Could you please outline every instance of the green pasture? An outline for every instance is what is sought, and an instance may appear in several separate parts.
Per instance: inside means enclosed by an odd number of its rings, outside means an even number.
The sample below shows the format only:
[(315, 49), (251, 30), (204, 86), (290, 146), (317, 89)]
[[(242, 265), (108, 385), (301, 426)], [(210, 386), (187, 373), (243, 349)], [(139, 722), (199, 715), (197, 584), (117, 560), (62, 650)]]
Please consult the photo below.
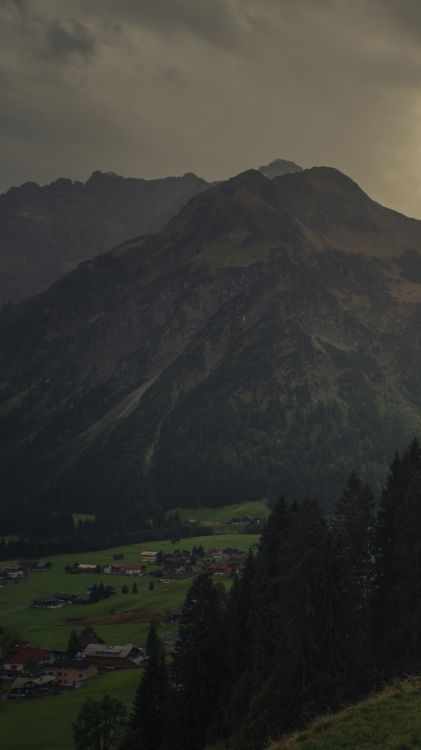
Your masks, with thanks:
[(240, 516), (247, 515), (266, 519), (270, 513), (270, 510), (266, 500), (262, 500), (252, 501), (223, 506), (218, 508), (179, 508), (172, 510), (177, 510), (183, 521), (190, 518), (199, 521), (204, 524), (222, 524), (226, 523), (234, 516)]
[(75, 526), (76, 526), (79, 521), (87, 521), (85, 520), (94, 521), (95, 519), (95, 514), (89, 513), (74, 513), (72, 514), (73, 518), (73, 522)]
[[(9, 582), (5, 588), (0, 590), (0, 626), (16, 628), (32, 645), (62, 649), (66, 646), (71, 628), (81, 628), (89, 622), (108, 643), (134, 642), (143, 645), (150, 619), (155, 618), (165, 621), (184, 599), (192, 580), (161, 583), (154, 579), (154, 590), (149, 592), (150, 576), (111, 576), (93, 573), (69, 574), (65, 572), (65, 566), (77, 562), (104, 565), (113, 561), (113, 553), (123, 553), (125, 562), (139, 562), (141, 551), (147, 549), (169, 551), (179, 548), (191, 550), (195, 546), (203, 545), (205, 549), (230, 546), (246, 551), (258, 537), (254, 535), (225, 534), (184, 539), (175, 544), (168, 541), (151, 542), (83, 553), (57, 555), (42, 559), (53, 564), (48, 571), (31, 574), (26, 586), (23, 581)], [(118, 591), (112, 598), (88, 605), (70, 605), (57, 609), (35, 609), (29, 608), (13, 610), (31, 602), (35, 598), (59, 592), (83, 593), (91, 585), (102, 581), (111, 585)], [(139, 589), (136, 595), (131, 592), (134, 581)], [(130, 594), (123, 594), (121, 590), (124, 585), (128, 586)], [(123, 617), (128, 613), (134, 613), (133, 617)], [(101, 622), (102, 618), (107, 618), (107, 622)]]
[(59, 695), (32, 699), (16, 702), (3, 702), (0, 712), (0, 745), (3, 750), (74, 750), (71, 731), (71, 724), (76, 718), (81, 705), (89, 698), (101, 699), (105, 693), (122, 701), (130, 708), (141, 673), (140, 669), (132, 669), (105, 673), (85, 683), (80, 689)]
[[(149, 591), (150, 576), (110, 576), (103, 574), (67, 574), (64, 567), (77, 562), (104, 565), (112, 561), (114, 553), (123, 553), (125, 562), (139, 562), (141, 551), (147, 549), (169, 551), (176, 549), (189, 549), (201, 545), (206, 549), (231, 546), (246, 551), (259, 537), (255, 535), (224, 534), (184, 539), (174, 545), (168, 541), (151, 542), (83, 553), (57, 555), (42, 559), (53, 564), (47, 572), (31, 574), (27, 584), (10, 582), (5, 589), (0, 589), (0, 627), (14, 627), (34, 646), (64, 649), (67, 645), (70, 632), (73, 627), (80, 630), (85, 624), (92, 623), (96, 631), (109, 644), (135, 643), (144, 646), (150, 620), (160, 618), (162, 636), (167, 637), (175, 633), (177, 627), (168, 623), (168, 615), (182, 603), (192, 579), (162, 585), (154, 578), (154, 591)], [(71, 723), (75, 718), (82, 703), (89, 697), (101, 698), (106, 692), (130, 705), (140, 674), (139, 670), (125, 670), (106, 673), (89, 681), (79, 690), (56, 696), (32, 699), (16, 703), (5, 701), (0, 705), (0, 746), (2, 750), (73, 750), (71, 735)], [(8, 611), (31, 602), (34, 598), (58, 592), (84, 592), (89, 585), (101, 582), (112, 584), (118, 593), (109, 599), (88, 605), (71, 605), (58, 609), (45, 610), (32, 608)], [(121, 589), (126, 583), (130, 594), (122, 594)], [(131, 590), (135, 581), (139, 592), (134, 595)], [(107, 623), (95, 622), (106, 617)], [(0, 567), (9, 564), (3, 561)]]

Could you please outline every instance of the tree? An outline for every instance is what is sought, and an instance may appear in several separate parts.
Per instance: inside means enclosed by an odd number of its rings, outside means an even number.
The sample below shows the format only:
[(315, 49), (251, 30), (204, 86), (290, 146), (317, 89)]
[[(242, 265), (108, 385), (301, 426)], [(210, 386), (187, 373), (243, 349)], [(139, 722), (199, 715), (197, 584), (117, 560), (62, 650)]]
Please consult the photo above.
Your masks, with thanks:
[(171, 707), (172, 723), (168, 727), (163, 747), (180, 750), (197, 750), (205, 744), (207, 732), (214, 718), (224, 674), (225, 635), (223, 631), (223, 616), (221, 594), (208, 575), (201, 574), (196, 578), (188, 592), (183, 610), (179, 628), (179, 638), (176, 645), (172, 670), (174, 697)]
[(125, 728), (127, 712), (125, 706), (118, 700), (105, 695), (100, 701), (89, 699), (82, 705), (76, 721), (72, 725), (72, 732), (76, 750), (112, 750), (118, 746)]
[(405, 653), (408, 645), (401, 642), (401, 624), (403, 619), (414, 615), (413, 606), (403, 600), (403, 590), (407, 588), (407, 583), (404, 579), (410, 553), (410, 525), (414, 524), (413, 531), (418, 534), (419, 513), (417, 499), (414, 494), (417, 475), (421, 474), (421, 447), (415, 438), (401, 458), (397, 453), (392, 463), (387, 481), (382, 495), (376, 527), (377, 586), (374, 598), (373, 617), (373, 647), (380, 672), (390, 676), (406, 670)]
[(67, 649), (67, 655), (70, 657), (74, 657), (79, 650), (79, 639), (77, 633), (75, 629), (73, 629), (70, 634)]
[[(343, 678), (344, 625), (337, 569), (331, 536), (325, 519), (316, 501), (311, 498), (291, 505), (287, 527), (277, 558), (280, 573), (277, 588), (277, 629), (263, 635), (271, 639), (272, 659), (266, 662), (266, 674), (258, 673), (261, 677), (258, 689), (255, 681), (247, 719), (240, 732), (240, 747), (251, 750), (263, 747), (269, 738), (293, 729), (311, 716), (334, 707), (338, 701), (338, 685), (342, 688)], [(254, 639), (260, 638), (263, 633), (260, 628), (254, 631)], [(270, 589), (271, 577), (266, 584)], [(282, 524), (282, 514), (277, 516)]]
[(123, 746), (125, 750), (141, 748), (145, 750), (158, 750), (163, 738), (166, 714), (165, 707), (168, 694), (168, 677), (163, 646), (156, 629), (155, 625), (151, 622), (146, 645), (146, 661), (144, 671), (135, 696), (129, 724), (130, 730), (127, 739)]
[(159, 550), (157, 554), (156, 561), (157, 565), (162, 565), (164, 561), (164, 554), (162, 550)]
[(357, 475), (353, 473), (337, 503), (332, 525), (334, 535), (335, 553), (337, 561), (347, 630), (346, 637), (348, 644), (346, 651), (347, 673), (347, 682), (351, 698), (353, 693), (359, 695), (369, 684), (369, 673), (373, 666), (370, 652), (371, 604), (375, 577), (374, 556), (374, 498), (370, 487), (362, 482)]

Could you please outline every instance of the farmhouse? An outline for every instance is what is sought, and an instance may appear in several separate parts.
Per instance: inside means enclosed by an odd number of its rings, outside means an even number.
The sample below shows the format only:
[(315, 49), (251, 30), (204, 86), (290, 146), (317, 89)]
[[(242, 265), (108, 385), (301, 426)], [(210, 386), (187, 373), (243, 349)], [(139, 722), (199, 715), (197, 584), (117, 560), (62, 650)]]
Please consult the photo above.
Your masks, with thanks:
[(98, 672), (96, 665), (79, 658), (74, 659), (64, 658), (56, 661), (52, 664), (49, 670), (56, 679), (58, 684), (63, 687), (76, 689), (81, 686), (86, 680), (96, 676)]
[(103, 644), (95, 644), (93, 643), (86, 646), (86, 648), (78, 654), (78, 657), (85, 659), (103, 669), (132, 668), (140, 666), (144, 659), (143, 650), (133, 644), (128, 644), (121, 646), (114, 646)]
[(46, 694), (53, 692), (56, 687), (56, 678), (52, 675), (47, 674), (36, 678), (20, 677), (16, 678), (12, 684), (7, 697), (12, 698), (12, 699)]
[(34, 608), (46, 609), (59, 608), (65, 606), (66, 602), (54, 596), (49, 597), (45, 597), (33, 600), (31, 607)]
[(145, 550), (141, 552), (141, 557), (142, 561), (149, 564), (152, 564), (156, 563), (158, 554), (159, 553), (155, 551)]
[(104, 573), (112, 575), (133, 575), (142, 576), (143, 574), (142, 566), (137, 563), (125, 563), (115, 562), (108, 565), (104, 567)]
[(53, 652), (48, 649), (25, 647), (18, 647), (10, 654), (9, 661), (4, 664), (3, 669), (6, 672), (16, 673), (36, 669), (49, 663), (51, 660)]

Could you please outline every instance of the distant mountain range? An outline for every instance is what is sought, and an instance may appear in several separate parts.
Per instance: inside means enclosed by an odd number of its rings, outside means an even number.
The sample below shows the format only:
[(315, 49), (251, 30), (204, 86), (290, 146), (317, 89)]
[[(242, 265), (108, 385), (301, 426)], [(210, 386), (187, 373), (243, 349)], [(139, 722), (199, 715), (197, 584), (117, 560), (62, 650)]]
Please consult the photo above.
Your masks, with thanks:
[[(122, 177), (115, 174), (95, 171), (85, 183), (62, 178), (42, 187), (31, 181), (0, 195), (0, 304), (22, 300), (42, 291), (81, 262), (113, 248), (120, 243), (134, 237), (159, 231), (190, 199), (210, 186), (208, 182), (191, 173), (178, 177), (149, 180)], [(292, 162), (279, 159), (259, 169), (270, 177), (301, 169)]]
[(253, 169), (200, 192), (156, 234), (133, 240), (81, 265), (37, 297), (3, 311), (0, 317), (0, 483), (4, 503), (46, 503), (87, 511), (106, 505), (140, 501), (167, 507), (222, 504), (286, 492), (289, 498), (311, 493), (331, 507), (348, 473), (355, 467), (376, 483), (396, 445), (403, 444), (421, 427), (421, 223), (375, 204), (352, 180), (334, 169), (319, 167), (269, 179)]

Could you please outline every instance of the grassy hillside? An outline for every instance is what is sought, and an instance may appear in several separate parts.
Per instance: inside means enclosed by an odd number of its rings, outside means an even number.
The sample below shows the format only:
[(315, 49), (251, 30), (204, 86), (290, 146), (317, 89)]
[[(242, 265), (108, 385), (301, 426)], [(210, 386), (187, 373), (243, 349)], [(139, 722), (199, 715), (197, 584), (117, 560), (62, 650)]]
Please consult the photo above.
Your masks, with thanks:
[(261, 500), (244, 502), (213, 508), (176, 508), (182, 520), (192, 518), (204, 524), (222, 524), (226, 523), (234, 516), (242, 516), (247, 515), (264, 519), (268, 517), (270, 510), (266, 500), (262, 499)]
[(421, 746), (421, 678), (410, 678), (356, 705), (329, 717), (317, 720), (308, 729), (270, 746), (270, 750), (378, 750), (419, 750)]

